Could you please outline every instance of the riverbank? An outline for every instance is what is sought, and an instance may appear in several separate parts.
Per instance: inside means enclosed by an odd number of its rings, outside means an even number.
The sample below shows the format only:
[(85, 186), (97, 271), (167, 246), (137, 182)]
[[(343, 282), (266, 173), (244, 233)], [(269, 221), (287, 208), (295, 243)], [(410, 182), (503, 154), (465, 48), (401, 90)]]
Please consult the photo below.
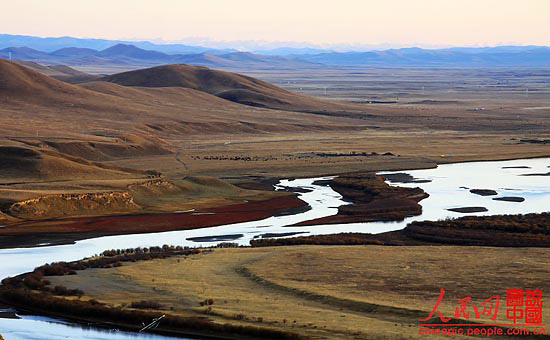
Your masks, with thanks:
[(375, 245), (398, 246), (443, 246), (448, 245), (499, 247), (550, 247), (550, 212), (536, 214), (528, 214), (481, 216), (467, 216), (451, 220), (429, 221), (414, 221), (401, 230), (377, 234), (359, 233), (344, 233), (320, 235), (301, 236), (285, 238), (257, 239), (251, 241), (251, 247), (293, 246), (302, 245)]
[(88, 299), (80, 289), (70, 289), (62, 285), (53, 285), (50, 280), (60, 276), (71, 276), (88, 269), (104, 269), (120, 267), (125, 264), (177, 257), (178, 261), (201, 254), (211, 253), (212, 249), (204, 250), (183, 248), (165, 245), (161, 247), (142, 248), (106, 251), (97, 257), (70, 262), (61, 262), (43, 265), (30, 272), (11, 278), (4, 279), (0, 288), (0, 301), (20, 309), (86, 324), (93, 323), (99, 326), (114, 327), (136, 332), (152, 320), (163, 315), (162, 326), (155, 329), (155, 333), (166, 335), (220, 339), (299, 339), (303, 338), (292, 332), (284, 332), (259, 326), (242, 325), (214, 322), (203, 316), (184, 316), (165, 313), (159, 314), (157, 306), (148, 301), (134, 302), (128, 305), (118, 306), (109, 305), (94, 299)]
[(0, 249), (28, 247), (47, 245), (69, 244), (79, 240), (104, 236), (158, 232), (178, 230), (188, 230), (256, 220), (278, 215), (293, 213), (307, 208), (307, 204), (298, 198), (296, 194), (288, 193), (280, 193), (269, 199), (198, 210), (186, 211), (180, 213), (148, 214), (113, 216), (87, 217), (25, 222), (0, 228)]
[[(195, 202), (192, 209), (168, 213), (58, 219), (4, 226), (0, 231), (0, 245), (19, 247), (70, 243), (80, 239), (95, 238), (99, 236), (147, 233), (163, 231), (190, 230), (212, 226), (223, 226), (212, 231), (193, 233), (185, 238), (193, 243), (202, 242), (215, 242), (219, 237), (245, 245), (253, 238), (288, 236), (300, 233), (322, 234), (345, 232), (376, 233), (405, 228), (412, 220), (434, 220), (460, 217), (474, 208), (482, 210), (485, 215), (492, 214), (541, 212), (548, 195), (548, 177), (526, 175), (546, 172), (550, 163), (549, 159), (523, 159), (514, 161), (446, 164), (433, 169), (411, 170), (404, 173), (383, 173), (382, 177), (376, 176), (371, 172), (341, 174), (337, 178), (318, 181), (310, 179), (283, 180), (286, 192), (273, 192), (273, 185), (280, 181), (263, 177), (242, 177), (231, 190), (244, 190), (251, 198), (240, 197), (230, 209), (210, 207), (198, 210), (202, 201)], [(222, 227), (234, 221), (257, 221), (276, 214), (297, 217), (280, 220), (270, 220), (258, 226), (242, 225), (247, 231), (236, 232)], [(484, 196), (475, 194), (476, 190), (482, 188), (498, 195)], [(373, 221), (401, 221), (394, 223), (364, 224)], [(258, 227), (267, 228), (263, 234), (259, 232)], [(307, 214), (302, 214), (309, 209), (315, 210)], [(333, 224), (335, 229), (327, 230)], [(178, 211), (177, 206), (170, 211)], [(475, 177), (467, 174), (480, 174)], [(269, 200), (275, 197), (281, 200)], [(308, 203), (303, 202), (296, 194)]]
[[(174, 213), (136, 214), (113, 216), (81, 217), (21, 222), (0, 228), (0, 249), (69, 244), (79, 240), (108, 236), (196, 229), (259, 220), (272, 216), (291, 215), (307, 211), (312, 207), (298, 198), (298, 193), (308, 192), (310, 190), (289, 187), (279, 192), (274, 192), (274, 186), (280, 179), (258, 179), (242, 182), (237, 185), (248, 192), (256, 191), (258, 197), (272, 197), (268, 199), (252, 201), (218, 207), (205, 208), (200, 210), (192, 209)], [(313, 184), (329, 186), (351, 204), (338, 207), (338, 214), (300, 222), (296, 226), (312, 226), (326, 224), (380, 221), (397, 221), (409, 216), (419, 215), (423, 209), (417, 202), (429, 196), (419, 188), (404, 188), (387, 185), (382, 176), (377, 176), (372, 173), (362, 173), (351, 175), (344, 175), (328, 180), (323, 180)]]

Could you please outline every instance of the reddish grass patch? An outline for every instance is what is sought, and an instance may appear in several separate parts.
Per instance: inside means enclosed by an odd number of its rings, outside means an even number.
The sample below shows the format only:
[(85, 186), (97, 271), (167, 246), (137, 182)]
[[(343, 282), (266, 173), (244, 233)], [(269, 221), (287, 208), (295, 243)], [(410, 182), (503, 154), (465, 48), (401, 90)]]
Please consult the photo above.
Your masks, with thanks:
[(3, 236), (34, 237), (40, 234), (47, 234), (51, 236), (57, 234), (63, 235), (85, 233), (87, 238), (109, 235), (195, 229), (263, 219), (283, 212), (292, 209), (303, 207), (307, 204), (292, 194), (261, 201), (236, 204), (184, 213), (147, 214), (99, 217), (85, 217), (56, 220), (60, 223), (52, 223), (53, 220), (26, 222), (5, 227), (0, 230), (0, 240)]

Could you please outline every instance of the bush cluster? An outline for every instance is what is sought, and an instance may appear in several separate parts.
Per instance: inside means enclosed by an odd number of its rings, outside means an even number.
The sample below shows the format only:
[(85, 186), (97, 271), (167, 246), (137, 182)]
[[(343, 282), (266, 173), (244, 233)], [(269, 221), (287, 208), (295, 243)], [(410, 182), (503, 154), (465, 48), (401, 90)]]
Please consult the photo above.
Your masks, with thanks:
[(546, 213), (530, 214), (502, 215), (486, 216), (467, 216), (456, 219), (452, 219), (436, 221), (422, 221), (412, 222), (410, 226), (424, 226), (445, 227), (467, 229), (483, 229), (494, 230), (517, 233), (528, 233), (550, 235), (550, 212), (544, 212)]
[(193, 156), (192, 159), (214, 160), (220, 160), (241, 161), (269, 161), (278, 160), (278, 158), (274, 157), (266, 157), (252, 156), (254, 157), (246, 156), (229, 156), (224, 156)]
[(200, 306), (205, 306), (212, 305), (214, 304), (214, 300), (210, 298), (208, 299), (204, 299), (206, 300), (199, 302)]
[[(109, 306), (93, 301), (70, 300), (54, 297), (43, 292), (38, 294), (24, 288), (8, 289), (4, 286), (0, 291), (0, 296), (5, 300), (15, 304), (81, 318), (107, 320), (136, 326), (149, 323), (153, 319), (162, 316), (159, 312), (132, 310)], [(304, 339), (299, 335), (294, 333), (258, 327), (213, 323), (206, 318), (194, 317), (184, 317), (168, 315), (162, 321), (161, 325), (173, 329), (190, 332), (198, 331), (203, 332), (212, 332), (225, 335), (237, 335), (255, 337), (265, 339)]]
[(158, 310), (163, 308), (163, 305), (155, 301), (147, 300), (141, 300), (143, 301), (132, 302), (130, 306), (131, 308), (142, 309), (151, 309)]
[(50, 276), (74, 275), (77, 271), (92, 268), (109, 268), (122, 266), (122, 262), (132, 262), (163, 258), (179, 255), (190, 255), (200, 253), (200, 250), (196, 249), (187, 248), (164, 245), (163, 247), (135, 248), (104, 251), (99, 257), (71, 262), (57, 262), (36, 267), (33, 272), (2, 280), (2, 285), (14, 288), (26, 288), (34, 290), (39, 290), (53, 293), (57, 295), (67, 295), (82, 296), (81, 291), (75, 290), (57, 290), (46, 287), (51, 283), (43, 277)]
[(532, 246), (541, 247), (550, 246), (550, 213), (531, 214), (482, 216), (470, 216), (454, 219), (435, 221), (419, 221), (410, 223), (404, 230), (406, 236), (419, 240), (439, 243), (496, 246)]
[(277, 238), (255, 239), (250, 241), (251, 247), (281, 246), (304, 245), (365, 245), (369, 244), (378, 245), (382, 245), (386, 244), (384, 241), (379, 239), (377, 235), (361, 233), (341, 233), (337, 234), (319, 235), (306, 236), (302, 236), (290, 238)]

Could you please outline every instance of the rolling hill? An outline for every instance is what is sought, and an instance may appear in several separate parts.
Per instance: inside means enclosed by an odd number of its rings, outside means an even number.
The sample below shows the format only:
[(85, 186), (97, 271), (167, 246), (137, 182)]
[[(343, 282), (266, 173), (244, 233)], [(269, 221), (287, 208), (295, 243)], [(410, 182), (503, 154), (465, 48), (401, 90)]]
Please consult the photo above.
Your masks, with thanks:
[(0, 57), (7, 59), (12, 59), (30, 61), (36, 61), (49, 60), (51, 57), (49, 53), (44, 52), (36, 50), (31, 48), (25, 47), (11, 47), (0, 50)]
[(167, 54), (159, 51), (142, 49), (134, 45), (128, 44), (118, 44), (102, 50), (96, 50), (87, 48), (67, 47), (48, 53), (25, 47), (11, 47), (0, 50), (0, 58), (34, 62), (51, 65), (56, 64), (62, 64), (72, 66), (83, 66), (96, 65), (105, 67), (110, 65), (127, 66), (132, 69), (136, 66), (149, 66), (166, 64), (181, 63), (218, 68), (245, 69), (280, 69), (313, 68), (320, 67), (317, 63), (274, 56), (267, 56), (242, 52), (235, 52), (223, 54), (217, 54), (205, 52), (198, 54)]
[(34, 62), (24, 61), (16, 61), (16, 63), (24, 66), (34, 70), (50, 77), (69, 83), (74, 84), (92, 81), (97, 80), (100, 76), (93, 75), (85, 73), (64, 65), (58, 65), (48, 66), (39, 64)]
[[(121, 139), (127, 140), (129, 135), (142, 136), (143, 140), (136, 141), (131, 149), (138, 154), (158, 152), (148, 144), (162, 145), (158, 138), (185, 133), (254, 133), (272, 131), (282, 131), (336, 129), (357, 129), (357, 122), (330, 116), (330, 112), (355, 111), (357, 107), (330, 101), (325, 101), (292, 92), (253, 78), (233, 73), (186, 65), (169, 65), (122, 73), (106, 77), (96, 81), (73, 85), (54, 79), (27, 67), (0, 59), (0, 125), (8, 136), (36, 136), (38, 128), (41, 135), (67, 138), (71, 136), (79, 140), (119, 143)], [(308, 115), (300, 114), (294, 111), (324, 113), (324, 118), (320, 121), (317, 114)], [(120, 150), (121, 157), (129, 155), (127, 151)]]
[(292, 111), (313, 111), (354, 109), (351, 106), (334, 102), (325, 101), (292, 92), (263, 81), (250, 77), (234, 73), (210, 69), (205, 67), (200, 67), (181, 64), (168, 65), (133, 71), (126, 72), (105, 77), (100, 80), (125, 86), (163, 88), (168, 87), (181, 87), (204, 92), (237, 103), (251, 106)]
[(103, 177), (112, 178), (120, 178), (129, 177), (128, 173), (120, 169), (111, 168), (102, 166), (98, 163), (89, 162), (79, 157), (73, 157), (60, 153), (49, 150), (15, 146), (0, 146), (0, 178), (37, 178), (51, 180), (79, 179)]
[(96, 52), (92, 54), (98, 57), (115, 59), (116, 58), (129, 58), (139, 60), (162, 61), (168, 59), (172, 59), (172, 57), (164, 53), (148, 50), (140, 49), (133, 45), (121, 44), (116, 45), (101, 51)]
[[(27, 67), (14, 63), (0, 60), (0, 100), (2, 95), (6, 97), (15, 98), (19, 98), (25, 96), (33, 96), (28, 98), (30, 101), (37, 97), (50, 96), (53, 98), (66, 95), (85, 95), (83, 90), (79, 88), (54, 79), (37, 72)], [(55, 69), (49, 69), (53, 71)]]
[(277, 56), (262, 55), (245, 52), (235, 52), (230, 54), (216, 55), (206, 53), (194, 55), (187, 55), (181, 56), (176, 59), (177, 63), (183, 63), (198, 66), (204, 66), (216, 68), (237, 69), (301, 69), (306, 68), (308, 69), (321, 67), (321, 64), (316, 63), (290, 59)]

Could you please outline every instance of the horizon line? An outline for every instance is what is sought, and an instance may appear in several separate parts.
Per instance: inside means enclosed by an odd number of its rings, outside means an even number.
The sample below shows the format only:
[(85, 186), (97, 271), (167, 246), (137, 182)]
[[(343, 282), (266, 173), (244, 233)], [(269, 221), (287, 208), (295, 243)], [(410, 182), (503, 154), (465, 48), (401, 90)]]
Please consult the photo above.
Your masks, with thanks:
[[(0, 36), (13, 36), (28, 37), (46, 39), (60, 39), (67, 38), (85, 40), (97, 40), (135, 43), (146, 42), (157, 45), (182, 45), (207, 48), (212, 49), (234, 49), (242, 52), (263, 51), (273, 50), (282, 48), (299, 49), (305, 48), (331, 50), (334, 52), (354, 52), (353, 48), (364, 49), (358, 52), (374, 51), (380, 51), (393, 49), (418, 48), (432, 50), (458, 48), (486, 48), (509, 47), (550, 47), (550, 45), (526, 43), (516, 43), (512, 42), (491, 44), (471, 44), (443, 45), (423, 43), (362, 43), (358, 42), (336, 43), (316, 43), (304, 41), (257, 40), (214, 40), (209, 38), (189, 37), (176, 40), (166, 40), (158, 38), (114, 38), (92, 37), (84, 37), (67, 35), (53, 36), (30, 35), (26, 34), (0, 33)], [(221, 44), (246, 44), (277, 44), (281, 46), (258, 46), (254, 48), (244, 48), (224, 46), (213, 46)], [(206, 40), (207, 41), (185, 42), (186, 39)], [(338, 50), (338, 48), (345, 48), (345, 50)], [(368, 49), (370, 45), (373, 49)]]

